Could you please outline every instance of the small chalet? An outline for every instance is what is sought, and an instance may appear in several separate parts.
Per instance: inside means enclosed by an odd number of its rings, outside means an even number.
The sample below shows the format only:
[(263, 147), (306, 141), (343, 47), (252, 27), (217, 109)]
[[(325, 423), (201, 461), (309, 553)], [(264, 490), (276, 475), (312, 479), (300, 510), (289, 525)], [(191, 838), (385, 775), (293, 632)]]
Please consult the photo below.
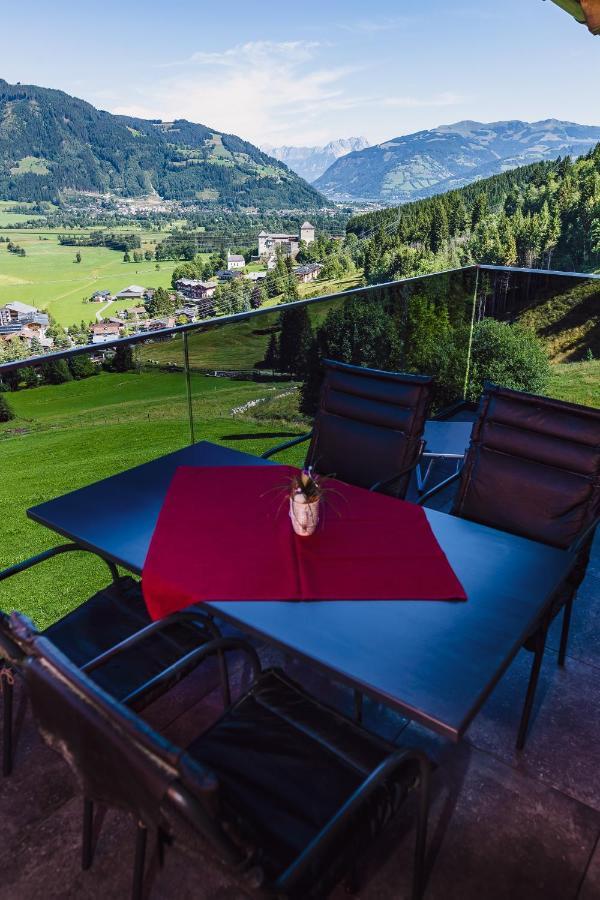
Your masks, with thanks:
[(105, 303), (112, 299), (111, 291), (105, 290), (100, 290), (93, 293), (90, 298), (90, 302)]
[(322, 264), (316, 263), (305, 264), (294, 268), (294, 274), (298, 281), (302, 283), (308, 283), (317, 280), (323, 268)]
[(187, 299), (201, 300), (213, 298), (217, 285), (212, 282), (206, 282), (199, 280), (182, 278), (177, 280), (174, 287)]
[(141, 306), (139, 307), (133, 307), (127, 310), (124, 310), (119, 314), (129, 319), (132, 318), (142, 318), (147, 316), (147, 310), (145, 306)]
[(215, 273), (217, 278), (222, 281), (230, 281), (239, 278), (243, 277), (243, 273), (239, 270), (219, 270)]
[(111, 322), (102, 322), (100, 323), (96, 323), (91, 326), (92, 344), (99, 344), (114, 340), (120, 336), (120, 326)]
[(188, 323), (192, 322), (196, 319), (197, 315), (197, 310), (195, 306), (185, 306), (175, 310), (175, 315), (177, 319), (185, 318)]
[(138, 285), (131, 285), (116, 294), (115, 299), (134, 299), (141, 300), (144, 296), (145, 292), (144, 288)]
[(162, 318), (150, 319), (145, 325), (145, 331), (156, 331), (174, 327), (176, 323), (175, 316), (167, 316)]

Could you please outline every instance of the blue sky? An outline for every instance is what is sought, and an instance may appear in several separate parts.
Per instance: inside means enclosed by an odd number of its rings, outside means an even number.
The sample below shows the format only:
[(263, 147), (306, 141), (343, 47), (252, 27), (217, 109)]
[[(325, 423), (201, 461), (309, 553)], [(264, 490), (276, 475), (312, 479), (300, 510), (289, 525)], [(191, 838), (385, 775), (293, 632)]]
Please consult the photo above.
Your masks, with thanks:
[(110, 111), (166, 119), (184, 117), (238, 135), (259, 144), (319, 144), (340, 136), (363, 135), (373, 142), (466, 118), (479, 120), (559, 118), (600, 125), (600, 100), (592, 85), (600, 86), (600, 41), (551, 3), (540, 0), (475, 0), (467, 2), (440, 0), (372, 0), (369, 4), (355, 0), (306, 0), (295, 4), (204, 0), (71, 2), (30, 0), (26, 5), (7, 3), (0, 20), (0, 78), (62, 89)]

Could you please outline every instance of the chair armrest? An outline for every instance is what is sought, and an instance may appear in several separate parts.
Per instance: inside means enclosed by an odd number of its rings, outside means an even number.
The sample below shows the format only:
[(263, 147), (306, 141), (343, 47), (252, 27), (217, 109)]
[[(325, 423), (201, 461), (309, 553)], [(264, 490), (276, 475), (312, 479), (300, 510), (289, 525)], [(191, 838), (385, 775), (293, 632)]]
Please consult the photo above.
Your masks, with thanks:
[[(260, 660), (256, 651), (249, 643), (241, 639), (233, 638), (218, 638), (191, 651), (167, 668), (134, 690), (121, 701), (125, 704), (131, 704), (142, 694), (164, 681), (168, 681), (171, 677), (191, 663), (199, 664), (212, 655), (216, 654), (220, 655), (229, 650), (243, 650), (249, 658), (253, 669), (253, 679), (257, 678), (261, 671)], [(224, 696), (228, 696), (228, 685), (222, 684)], [(220, 674), (224, 677), (222, 669)]]
[(310, 439), (312, 437), (313, 431), (288, 441), (269, 449), (262, 454), (260, 458), (267, 459), (275, 454), (299, 444)]
[[(10, 625), (10, 618), (4, 612), (0, 611), (0, 674), (1, 676), (3, 662), (10, 664), (22, 663), (25, 653), (16, 641), (12, 639), (12, 631)], [(2, 685), (0, 676), (0, 694)]]
[(425, 501), (436, 494), (459, 478), (462, 474), (463, 465), (457, 471), (447, 478), (427, 491), (416, 501), (417, 505), (424, 505)]
[(81, 666), (83, 672), (89, 673), (108, 661), (121, 652), (138, 644), (154, 633), (174, 624), (188, 621), (195, 622), (207, 631), (213, 639), (221, 638), (221, 632), (206, 613), (193, 609), (188, 609), (173, 614), (163, 619), (151, 623), (104, 651), (96, 657)]
[(300, 855), (277, 880), (276, 887), (283, 890), (289, 890), (304, 874), (316, 856), (326, 851), (328, 846), (335, 840), (350, 818), (372, 795), (383, 783), (408, 762), (413, 761), (418, 762), (420, 773), (420, 787), (424, 801), (428, 801), (430, 771), (431, 767), (428, 757), (421, 751), (414, 749), (407, 749), (392, 754), (377, 767), (307, 846)]
[(572, 553), (578, 553), (584, 546), (587, 541), (592, 539), (596, 529), (600, 523), (600, 516), (598, 516), (585, 528), (571, 544), (568, 548), (568, 551)]
[(20, 573), (42, 562), (52, 558), (60, 554), (74, 551), (91, 553), (101, 559), (108, 567), (114, 580), (118, 579), (118, 572), (115, 565), (94, 551), (87, 548), (83, 547), (76, 543), (70, 543), (53, 547), (34, 556), (15, 564), (0, 571), (0, 581), (1, 581)]
[(420, 440), (414, 461), (398, 472), (389, 478), (384, 480), (378, 481), (368, 489), (373, 492), (378, 492), (388, 487), (401, 478), (412, 472), (419, 462), (423, 453), (425, 446), (425, 440)]

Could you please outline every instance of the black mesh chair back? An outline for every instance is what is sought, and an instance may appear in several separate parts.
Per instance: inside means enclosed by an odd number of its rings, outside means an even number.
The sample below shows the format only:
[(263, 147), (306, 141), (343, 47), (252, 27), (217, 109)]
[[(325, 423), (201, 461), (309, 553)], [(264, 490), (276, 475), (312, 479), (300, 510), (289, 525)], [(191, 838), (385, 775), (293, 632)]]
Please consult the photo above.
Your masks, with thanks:
[(593, 535), (600, 511), (600, 410), (491, 385), (486, 385), (452, 511), (455, 515), (573, 552), (574, 564), (568, 577), (552, 599), (550, 608), (523, 644), (535, 654), (517, 740), (517, 748), (522, 749), (525, 742), (550, 621), (564, 609), (558, 659), (559, 666), (565, 663), (572, 606), (576, 592), (586, 572)]
[[(366, 488), (393, 478), (415, 464), (419, 456), (424, 427), (431, 401), (433, 382), (432, 377), (380, 371), (324, 359), (325, 376), (306, 463), (323, 475), (333, 475), (346, 482)], [(394, 487), (396, 496), (405, 496), (411, 472), (406, 472)]]
[[(160, 824), (164, 805), (170, 787), (177, 778), (179, 750), (148, 726), (134, 713), (107, 694), (80, 671), (45, 638), (33, 635), (30, 654), (24, 662), (23, 669), (34, 717), (44, 739), (65, 758), (73, 771), (85, 797), (128, 812), (148, 826)], [(194, 773), (197, 795), (214, 796), (218, 788), (217, 782), (210, 772), (204, 772), (198, 767)]]
[[(174, 746), (83, 674), (44, 637), (28, 631), (28, 623), (13, 617), (26, 653), (22, 665), (36, 722), (47, 743), (59, 751), (73, 769), (89, 809), (95, 801), (130, 812), (141, 825), (142, 847), (147, 827), (154, 827), (163, 835), (189, 844), (191, 850), (210, 850), (249, 884), (258, 877), (263, 896), (277, 896), (305, 900), (321, 900), (386, 826), (413, 787), (420, 789), (415, 861), (414, 898), (421, 896), (427, 817), (429, 766), (422, 753), (386, 744), (332, 710), (324, 708), (276, 669), (260, 674), (260, 664), (254, 648), (236, 639), (218, 639), (207, 646), (205, 653), (246, 647), (256, 677), (250, 690), (224, 712), (221, 718), (184, 748)], [(136, 852), (133, 897), (142, 898), (143, 857)], [(91, 824), (84, 811), (84, 868), (89, 866)]]
[(524, 393), (488, 384), (483, 395), (453, 509), (455, 515), (561, 548), (568, 548), (600, 514), (600, 410)]

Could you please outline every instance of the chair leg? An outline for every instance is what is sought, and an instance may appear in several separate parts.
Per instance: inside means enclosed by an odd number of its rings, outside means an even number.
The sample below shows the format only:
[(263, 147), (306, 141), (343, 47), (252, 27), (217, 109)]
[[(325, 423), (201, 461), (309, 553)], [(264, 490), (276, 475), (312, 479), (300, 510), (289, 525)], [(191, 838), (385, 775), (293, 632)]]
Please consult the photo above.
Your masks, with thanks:
[(87, 870), (91, 867), (93, 860), (93, 825), (94, 805), (91, 799), (84, 797), (83, 806), (82, 848), (82, 855), (81, 864), (83, 870)]
[(536, 636), (536, 645), (525, 702), (523, 708), (519, 728), (516, 745), (517, 750), (523, 750), (525, 743), (531, 714), (545, 648), (547, 625), (544, 625), (540, 630)]
[(412, 898), (416, 900), (421, 900), (425, 886), (425, 874), (426, 852), (430, 787), (430, 768), (428, 763), (421, 763), (416, 832)]
[(3, 676), (0, 680), (0, 685), (3, 698), (3, 749), (2, 753), (3, 757), (2, 768), (3, 776), (8, 776), (11, 774), (13, 765), (13, 676), (10, 668), (2, 671)]
[(142, 900), (145, 860), (147, 840), (147, 830), (143, 823), (138, 822), (137, 827), (133, 877), (132, 892), (132, 900)]
[(565, 665), (565, 660), (570, 627), (570, 623), (574, 597), (572, 595), (565, 604), (563, 612), (563, 619), (558, 660), (558, 665), (562, 667)]

